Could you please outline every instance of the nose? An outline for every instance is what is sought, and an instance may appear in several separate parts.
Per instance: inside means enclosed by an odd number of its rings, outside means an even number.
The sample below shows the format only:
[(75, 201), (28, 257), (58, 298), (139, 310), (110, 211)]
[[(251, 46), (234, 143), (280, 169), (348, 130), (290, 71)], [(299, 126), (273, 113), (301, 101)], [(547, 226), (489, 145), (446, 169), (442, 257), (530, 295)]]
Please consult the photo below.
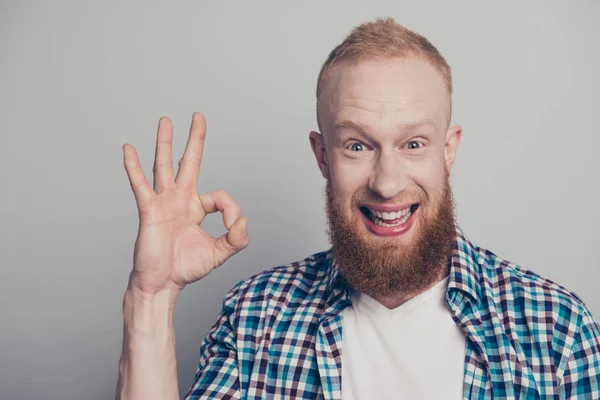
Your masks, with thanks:
[(382, 151), (379, 154), (368, 186), (370, 190), (377, 194), (382, 198), (388, 200), (392, 199), (399, 195), (402, 191), (406, 189), (408, 185), (408, 177), (405, 170), (394, 156), (393, 152), (386, 152)]

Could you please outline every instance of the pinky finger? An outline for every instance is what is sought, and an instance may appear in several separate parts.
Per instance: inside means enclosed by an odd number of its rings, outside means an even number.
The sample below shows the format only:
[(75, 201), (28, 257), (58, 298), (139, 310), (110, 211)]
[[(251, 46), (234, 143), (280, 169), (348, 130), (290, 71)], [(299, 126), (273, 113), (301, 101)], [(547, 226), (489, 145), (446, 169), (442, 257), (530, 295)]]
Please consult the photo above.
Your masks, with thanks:
[(130, 183), (130, 184), (135, 196), (138, 209), (141, 210), (154, 200), (155, 193), (145, 177), (140, 165), (139, 159), (135, 148), (129, 144), (124, 144), (123, 149), (124, 164)]

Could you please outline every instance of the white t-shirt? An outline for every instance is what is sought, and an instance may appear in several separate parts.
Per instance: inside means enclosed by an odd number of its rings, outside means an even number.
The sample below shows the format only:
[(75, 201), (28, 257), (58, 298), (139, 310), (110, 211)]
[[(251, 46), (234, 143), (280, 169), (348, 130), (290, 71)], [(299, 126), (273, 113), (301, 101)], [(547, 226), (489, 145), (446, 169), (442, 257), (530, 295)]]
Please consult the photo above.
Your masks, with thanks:
[(358, 294), (352, 298), (353, 304), (342, 311), (342, 399), (347, 400), (399, 399), (462, 399), (465, 358), (465, 336), (453, 320), (445, 299), (448, 278), (391, 311), (366, 294)]

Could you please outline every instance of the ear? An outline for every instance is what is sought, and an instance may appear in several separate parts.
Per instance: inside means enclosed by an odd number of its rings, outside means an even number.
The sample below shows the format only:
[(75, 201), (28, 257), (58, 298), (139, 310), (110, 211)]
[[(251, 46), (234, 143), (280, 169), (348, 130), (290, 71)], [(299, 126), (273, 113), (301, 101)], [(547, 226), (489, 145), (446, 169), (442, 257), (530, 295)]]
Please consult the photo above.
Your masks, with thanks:
[(327, 161), (327, 157), (323, 135), (314, 131), (310, 131), (309, 138), (312, 150), (316, 158), (318, 166), (322, 174), (325, 179), (329, 179), (329, 174)]
[(444, 155), (446, 167), (448, 171), (450, 171), (454, 163), (456, 155), (460, 142), (462, 135), (462, 128), (457, 125), (448, 129), (445, 139), (445, 144)]

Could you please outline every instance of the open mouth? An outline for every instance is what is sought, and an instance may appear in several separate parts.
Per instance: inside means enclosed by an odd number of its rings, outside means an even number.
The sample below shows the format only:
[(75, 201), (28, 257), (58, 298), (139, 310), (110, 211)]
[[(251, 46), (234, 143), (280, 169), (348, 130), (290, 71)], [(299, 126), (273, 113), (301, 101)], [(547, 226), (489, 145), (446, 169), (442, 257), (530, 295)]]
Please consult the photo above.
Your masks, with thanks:
[(403, 209), (395, 211), (389, 212), (382, 211), (364, 206), (359, 207), (361, 212), (374, 224), (383, 227), (397, 227), (405, 224), (421, 205), (418, 202)]

